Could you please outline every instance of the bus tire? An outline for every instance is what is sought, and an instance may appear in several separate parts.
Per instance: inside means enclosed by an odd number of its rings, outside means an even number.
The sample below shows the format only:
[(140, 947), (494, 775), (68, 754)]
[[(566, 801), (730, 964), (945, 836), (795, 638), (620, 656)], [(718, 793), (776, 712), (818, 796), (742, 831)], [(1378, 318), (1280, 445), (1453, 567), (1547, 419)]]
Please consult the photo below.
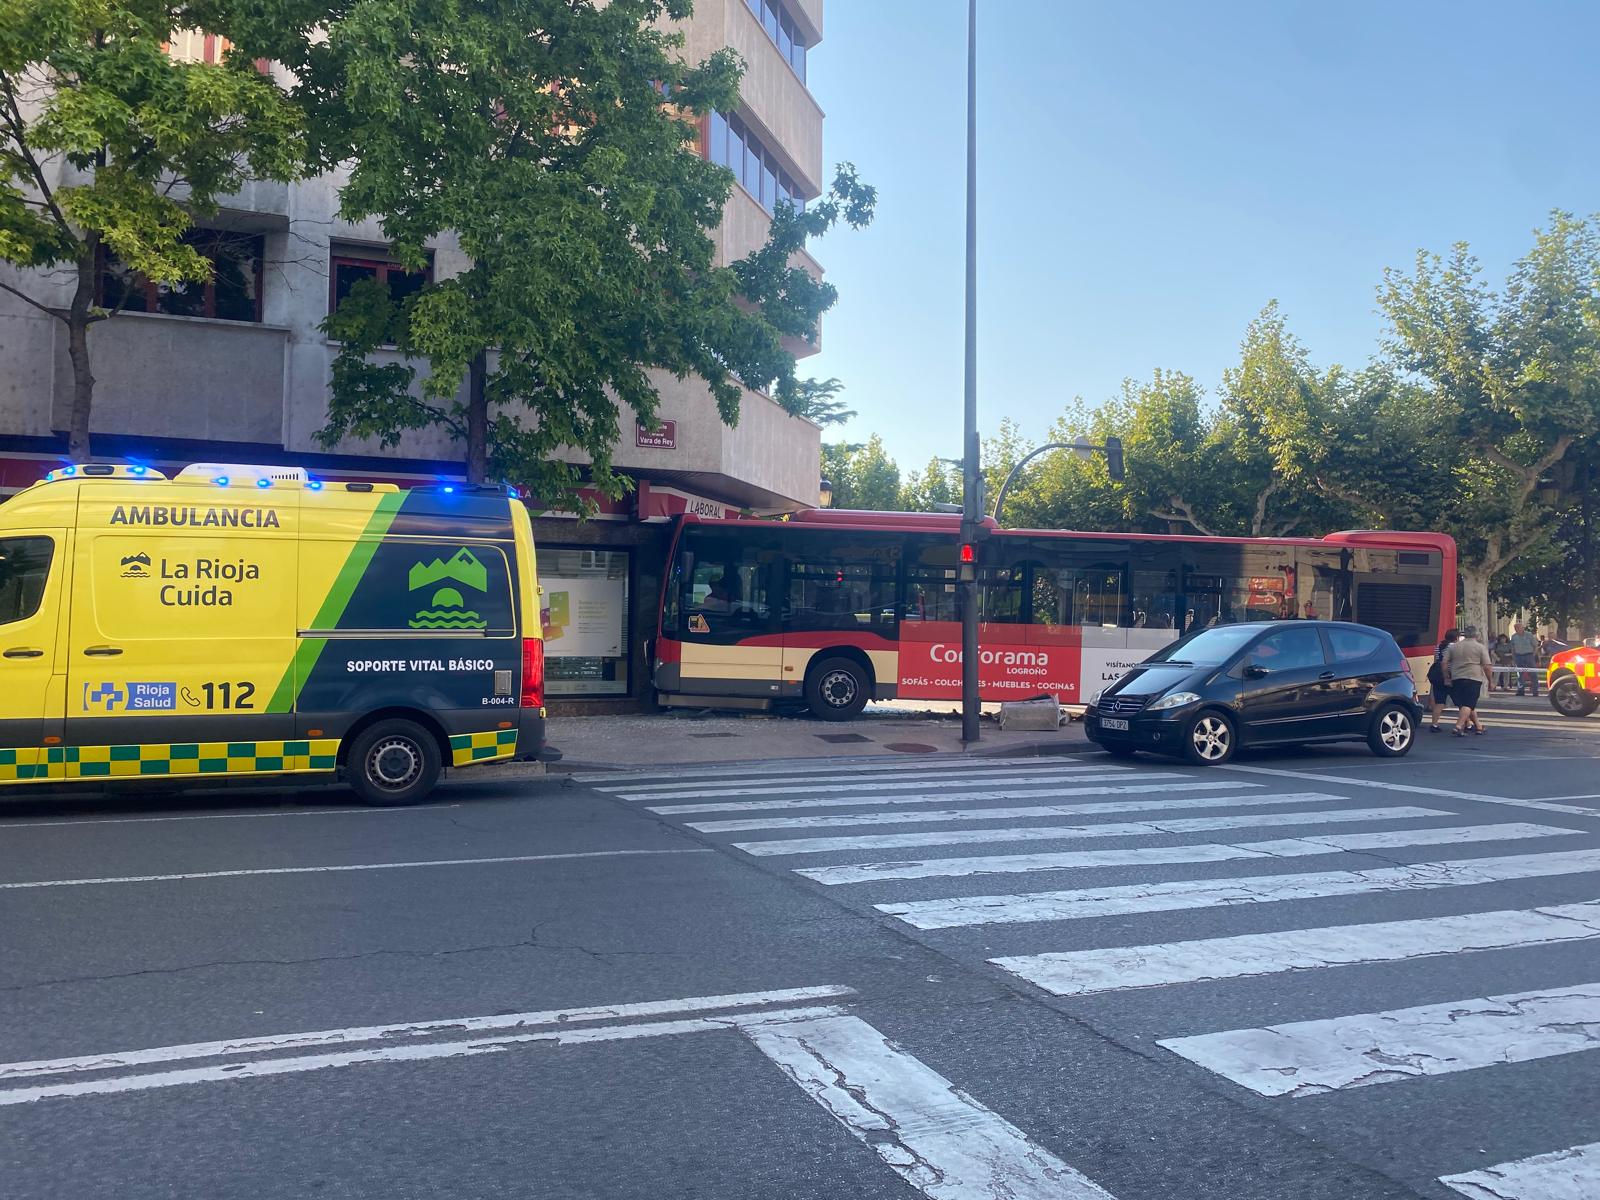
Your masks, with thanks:
[(1547, 692), (1554, 711), (1563, 716), (1573, 718), (1583, 718), (1591, 715), (1600, 704), (1600, 698), (1586, 691), (1573, 674), (1559, 676)]
[(866, 673), (858, 663), (848, 658), (837, 657), (826, 659), (815, 665), (806, 677), (805, 698), (812, 715), (823, 720), (838, 721), (851, 720), (860, 714), (870, 696), (871, 685)]
[(433, 790), (441, 770), (441, 756), (438, 743), (432, 733), (415, 722), (403, 719), (390, 719), (377, 722), (358, 733), (350, 743), (345, 762), (347, 780), (362, 802), (377, 806), (402, 806), (420, 802)]

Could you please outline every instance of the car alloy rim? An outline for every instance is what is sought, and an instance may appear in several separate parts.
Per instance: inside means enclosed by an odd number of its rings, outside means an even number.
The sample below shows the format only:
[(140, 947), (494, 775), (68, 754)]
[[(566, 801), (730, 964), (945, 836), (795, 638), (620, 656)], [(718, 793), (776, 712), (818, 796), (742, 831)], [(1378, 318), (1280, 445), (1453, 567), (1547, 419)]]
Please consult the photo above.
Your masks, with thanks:
[(1380, 723), (1380, 737), (1386, 747), (1391, 751), (1398, 752), (1406, 748), (1410, 743), (1412, 736), (1411, 722), (1403, 713), (1393, 710), (1383, 716)]
[(1572, 713), (1580, 711), (1583, 706), (1583, 697), (1577, 685), (1569, 679), (1558, 684), (1556, 694), (1557, 703), (1563, 712)]
[(422, 756), (414, 742), (403, 738), (390, 738), (376, 744), (367, 757), (367, 777), (375, 784), (388, 790), (399, 790), (408, 786), (420, 775), (422, 768)]
[(840, 708), (847, 707), (854, 699), (857, 692), (857, 685), (854, 677), (849, 671), (838, 670), (829, 673), (822, 678), (820, 690), (824, 700), (829, 706)]
[(1204, 759), (1211, 761), (1218, 760), (1227, 754), (1229, 746), (1229, 730), (1227, 724), (1220, 718), (1207, 716), (1199, 719), (1194, 728), (1192, 740), (1198, 754)]

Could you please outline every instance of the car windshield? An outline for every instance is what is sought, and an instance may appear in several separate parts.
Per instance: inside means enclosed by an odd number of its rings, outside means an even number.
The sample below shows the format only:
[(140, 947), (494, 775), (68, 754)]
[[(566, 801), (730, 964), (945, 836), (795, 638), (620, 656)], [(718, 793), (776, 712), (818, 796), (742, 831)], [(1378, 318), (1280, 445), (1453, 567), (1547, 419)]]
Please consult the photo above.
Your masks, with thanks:
[(1259, 626), (1235, 625), (1206, 629), (1163, 647), (1147, 659), (1145, 665), (1154, 666), (1159, 664), (1208, 666), (1221, 664), (1245, 645), (1260, 632)]

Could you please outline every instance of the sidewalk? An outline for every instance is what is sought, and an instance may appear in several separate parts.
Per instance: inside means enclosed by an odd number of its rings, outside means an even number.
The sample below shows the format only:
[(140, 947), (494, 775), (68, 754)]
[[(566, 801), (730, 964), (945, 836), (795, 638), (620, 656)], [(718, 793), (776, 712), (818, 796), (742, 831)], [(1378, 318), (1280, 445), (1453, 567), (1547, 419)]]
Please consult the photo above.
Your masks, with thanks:
[(671, 710), (655, 714), (551, 718), (547, 726), (548, 741), (563, 752), (563, 760), (550, 766), (551, 772), (697, 763), (807, 759), (887, 754), (1016, 757), (1068, 753), (1086, 748), (1081, 723), (1073, 722), (1053, 732), (1002, 732), (990, 712), (999, 706), (987, 705), (977, 745), (964, 751), (960, 739), (960, 720), (953, 707), (907, 702), (871, 703), (861, 717), (851, 722), (825, 722), (803, 715), (713, 713), (700, 710)]

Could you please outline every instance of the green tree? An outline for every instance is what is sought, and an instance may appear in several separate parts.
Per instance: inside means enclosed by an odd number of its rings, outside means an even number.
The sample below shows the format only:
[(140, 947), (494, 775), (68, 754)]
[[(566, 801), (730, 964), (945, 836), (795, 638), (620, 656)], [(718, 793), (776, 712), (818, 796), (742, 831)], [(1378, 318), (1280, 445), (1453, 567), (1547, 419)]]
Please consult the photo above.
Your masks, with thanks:
[(900, 472), (893, 459), (888, 456), (879, 435), (873, 434), (865, 444), (824, 443), (822, 450), (822, 471), (833, 487), (833, 506), (837, 508), (888, 511), (898, 511), (901, 489)]
[(901, 489), (898, 507), (906, 511), (935, 511), (935, 505), (961, 503), (962, 483), (958, 470), (938, 457), (932, 457), (923, 471), (912, 470), (906, 473)]
[[(374, 285), (351, 297), (326, 325), (341, 344), (323, 442), (364, 435), (393, 446), (407, 430), (441, 426), (463, 445), (468, 479), (513, 478), (550, 503), (572, 494), (583, 474), (560, 455), (586, 457), (592, 486), (615, 496), (627, 485), (610, 467), (624, 411), (653, 424), (661, 376), (703, 380), (726, 423), (736, 423), (744, 387), (767, 390), (793, 411), (803, 403), (785, 338), (810, 339), (836, 291), (790, 263), (799, 249), (841, 220), (857, 228), (870, 220), (875, 194), (842, 165), (826, 195), (803, 211), (779, 204), (765, 245), (731, 266), (716, 267), (712, 238), (732, 186), (731, 173), (696, 154), (697, 118), (737, 103), (740, 66), (731, 50), (689, 64), (670, 22), (691, 15), (690, 0), (543, 0), (209, 0), (226, 10), (240, 43), (288, 65), (299, 82), (293, 95), (306, 111), (311, 152), (326, 169), (349, 163), (339, 214), (350, 221), (377, 218), (401, 263), (420, 269), (429, 240), (452, 234), (472, 263), (462, 274), (435, 280), (398, 305)], [(385, 343), (400, 348), (406, 361), (375, 363), (369, 355)]]
[(94, 381), (90, 331), (116, 311), (96, 305), (97, 274), (104, 250), (149, 280), (168, 285), (205, 282), (213, 269), (210, 261), (184, 237), (196, 217), (213, 215), (221, 197), (237, 190), (249, 176), (287, 181), (299, 171), (300, 128), (297, 113), (277, 85), (234, 50), (219, 63), (178, 62), (166, 50), (177, 32), (196, 24), (190, 4), (157, 0), (0, 0), (0, 259), (28, 270), (0, 287), (64, 324), (73, 379), (68, 451), (75, 460), (89, 457)]
[[(1554, 472), (1573, 449), (1600, 429), (1600, 215), (1584, 221), (1557, 211), (1497, 292), (1483, 282), (1480, 265), (1463, 243), (1446, 257), (1421, 253), (1412, 272), (1388, 271), (1378, 299), (1392, 329), (1387, 348), (1395, 367), (1422, 382), (1428, 412), (1413, 419), (1435, 437), (1421, 444), (1410, 474), (1448, 475), (1453, 491), (1431, 524), (1451, 532), (1459, 547), (1466, 622), (1488, 627), (1490, 590), (1497, 575), (1520, 558), (1545, 548), (1559, 523), (1545, 496), (1560, 496), (1561, 480)], [(1351, 494), (1367, 495), (1375, 482), (1368, 471), (1350, 475)]]
[(857, 415), (856, 411), (845, 407), (845, 402), (837, 397), (843, 386), (838, 378), (823, 380), (810, 379), (798, 381), (795, 387), (795, 397), (791, 409), (795, 414), (807, 418), (819, 426), (824, 427), (846, 423)]

